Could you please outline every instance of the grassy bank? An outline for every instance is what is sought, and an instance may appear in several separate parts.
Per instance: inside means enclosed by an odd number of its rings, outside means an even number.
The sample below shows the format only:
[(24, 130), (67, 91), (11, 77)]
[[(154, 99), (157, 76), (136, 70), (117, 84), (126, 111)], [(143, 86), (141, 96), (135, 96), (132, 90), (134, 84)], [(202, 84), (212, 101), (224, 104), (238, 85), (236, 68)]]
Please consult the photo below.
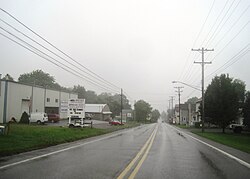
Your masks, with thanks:
[(11, 125), (9, 135), (0, 135), (0, 156), (11, 155), (23, 152), (46, 147), (63, 143), (91, 137), (107, 133), (126, 128), (134, 127), (140, 124), (136, 123), (129, 123), (122, 126), (113, 126), (107, 129), (85, 128), (73, 128), (73, 129), (65, 127), (40, 126), (36, 125), (27, 125), (13, 124)]
[(198, 135), (222, 144), (238, 149), (245, 152), (250, 153), (250, 134), (243, 134), (225, 133), (226, 134), (215, 132), (207, 132), (201, 133), (203, 132), (191, 131), (194, 133)]

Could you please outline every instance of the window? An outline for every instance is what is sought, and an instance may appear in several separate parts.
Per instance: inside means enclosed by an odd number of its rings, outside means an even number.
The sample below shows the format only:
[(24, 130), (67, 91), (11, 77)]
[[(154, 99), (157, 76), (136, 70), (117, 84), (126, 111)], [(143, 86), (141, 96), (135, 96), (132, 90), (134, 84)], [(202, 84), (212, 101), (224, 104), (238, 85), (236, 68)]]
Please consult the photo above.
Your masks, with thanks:
[(58, 99), (55, 99), (55, 102), (58, 103)]
[(50, 102), (50, 98), (47, 98), (47, 102)]

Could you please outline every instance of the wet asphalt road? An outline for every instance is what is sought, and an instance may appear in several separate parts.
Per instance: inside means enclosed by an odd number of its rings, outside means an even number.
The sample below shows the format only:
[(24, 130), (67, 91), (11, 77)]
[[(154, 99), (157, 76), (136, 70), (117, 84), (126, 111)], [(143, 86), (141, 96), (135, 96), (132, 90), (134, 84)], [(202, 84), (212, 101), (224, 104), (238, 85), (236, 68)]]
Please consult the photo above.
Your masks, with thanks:
[[(152, 124), (145, 125), (132, 129), (121, 131), (115, 133), (76, 142), (29, 153), (7, 158), (0, 163), (0, 167), (9, 164), (26, 159), (29, 161), (0, 169), (0, 178), (23, 178), (27, 179), (42, 178), (98, 178), (102, 179), (107, 178), (117, 178), (124, 170), (133, 159), (137, 156), (139, 151), (145, 146), (149, 153), (143, 152), (142, 154), (131, 168), (126, 174), (124, 178), (128, 178), (136, 166), (139, 166), (138, 171), (135, 175), (135, 178), (147, 178), (151, 179), (158, 178), (196, 178), (200, 179), (213, 178), (249, 178), (250, 174), (250, 169), (225, 155), (193, 139), (183, 131), (179, 132), (174, 128), (165, 123)], [(39, 157), (34, 160), (29, 160), (30, 158), (63, 149), (63, 150), (47, 156)], [(152, 146), (146, 145), (147, 141), (152, 143)], [(250, 154), (241, 154), (247, 158)], [(145, 154), (145, 160), (141, 157)], [(154, 130), (156, 132), (154, 137)]]

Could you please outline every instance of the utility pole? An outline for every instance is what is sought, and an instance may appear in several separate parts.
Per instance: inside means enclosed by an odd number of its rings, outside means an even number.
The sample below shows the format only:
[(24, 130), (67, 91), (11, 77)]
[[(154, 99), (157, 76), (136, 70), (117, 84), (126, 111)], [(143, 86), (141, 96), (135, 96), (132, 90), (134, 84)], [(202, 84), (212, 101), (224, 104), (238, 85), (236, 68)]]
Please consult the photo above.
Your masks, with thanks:
[(171, 102), (171, 117), (173, 118), (174, 113), (173, 110), (173, 104), (174, 96), (170, 96), (171, 100), (170, 98)]
[(202, 132), (204, 132), (204, 128), (205, 116), (205, 105), (204, 90), (204, 65), (207, 64), (211, 64), (211, 62), (204, 62), (204, 53), (208, 51), (214, 51), (214, 49), (204, 49), (202, 46), (202, 49), (192, 49), (192, 51), (196, 51), (201, 52), (202, 56), (202, 61), (200, 62), (195, 62), (193, 63), (200, 64), (201, 64), (202, 68), (202, 113), (201, 117), (203, 118), (201, 118), (202, 122)]
[(177, 87), (173, 87), (178, 89), (178, 91), (175, 91), (178, 93), (179, 101), (179, 126), (180, 124), (181, 117), (180, 108), (180, 93), (184, 91), (180, 91), (182, 90), (180, 89), (185, 87), (179, 87), (181, 86)]
[(123, 113), (122, 115), (123, 103), (123, 89), (121, 87), (121, 125), (122, 123), (122, 117)]

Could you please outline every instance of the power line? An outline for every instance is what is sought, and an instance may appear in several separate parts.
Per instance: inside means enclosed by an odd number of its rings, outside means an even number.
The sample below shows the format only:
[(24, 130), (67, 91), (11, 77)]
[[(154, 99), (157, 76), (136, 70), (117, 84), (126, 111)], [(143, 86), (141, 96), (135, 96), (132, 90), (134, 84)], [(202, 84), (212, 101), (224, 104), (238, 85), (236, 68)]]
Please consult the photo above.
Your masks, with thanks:
[(95, 79), (101, 82), (106, 85), (110, 86), (112, 88), (114, 87), (108, 83), (104, 81), (102, 81), (98, 78), (97, 78), (93, 75), (85, 71), (84, 71), (76, 65), (70, 62), (56, 53), (46, 47), (30, 37), (24, 33), (17, 29), (13, 26), (8, 23), (0, 18), (0, 22), (1, 20), (2, 22), (10, 27), (16, 31), (32, 41), (33, 42), (42, 47), (53, 54), (69, 64), (73, 66), (84, 73), (85, 73), (91, 76)]
[[(201, 28), (193, 44), (192, 48), (194, 48), (195, 45), (200, 35), (204, 28), (209, 16), (210, 16), (210, 14), (214, 6), (215, 2), (215, 0), (214, 0), (205, 19), (204, 23), (203, 23)], [(185, 66), (186, 66), (191, 55), (191, 51), (189, 51), (189, 54), (187, 58), (184, 66), (179, 79), (182, 79), (182, 76), (184, 75), (183, 71), (184, 73)], [(190, 68), (192, 66), (191, 64)], [(189, 70), (188, 68), (188, 70), (187, 73)]]
[[(222, 22), (225, 16), (226, 16), (234, 2), (234, 0), (227, 12), (224, 16), (221, 21), (216, 28), (214, 32), (211, 36), (207, 42), (205, 46), (208, 47), (213, 40), (219, 33), (222, 29), (223, 27), (230, 18), (237, 8), (241, 1), (242, 0), (239, 0), (235, 7), (234, 8), (231, 12), (228, 17), (220, 27), (220, 25)], [(219, 26), (220, 28), (218, 31)]]
[[(212, 63), (214, 61), (216, 57), (220, 55), (230, 43), (232, 43), (233, 40), (246, 28), (250, 21), (248, 21), (237, 33), (223, 48), (217, 53), (211, 61)], [(245, 9), (244, 13), (242, 13), (238, 19), (241, 17), (242, 17), (242, 16), (246, 11), (249, 7), (249, 6)], [(198, 77), (192, 82), (192, 83), (196, 81), (197, 81)], [(217, 41), (219, 42), (215, 45), (217, 46), (220, 41)], [(231, 25), (230, 29), (230, 31), (232, 27)], [(235, 25), (234, 23), (233, 26)], [(237, 22), (236, 20), (235, 22)], [(209, 55), (208, 56), (209, 58)]]
[(229, 1), (230, 0), (227, 0), (223, 8), (220, 12), (220, 13), (217, 17), (213, 25), (210, 29), (208, 33), (204, 39), (201, 45), (202, 47), (204, 43), (210, 34), (214, 27), (217, 23), (217, 22), (225, 9)]
[[(230, 66), (239, 60), (248, 53), (249, 53), (249, 49), (246, 49), (249, 47), (250, 43), (249, 43), (235, 55), (231, 58), (225, 63), (213, 72), (206, 76), (206, 78), (207, 78), (212, 75), (218, 72), (219, 71), (221, 71), (219, 70), (223, 71), (224, 70)], [(224, 67), (225, 67), (224, 69), (223, 68)], [(223, 69), (223, 70), (220, 70), (222, 69)]]
[[(210, 29), (208, 33), (204, 39), (201, 45), (202, 47), (204, 43), (207, 39), (217, 23), (217, 22), (220, 18), (220, 17), (224, 11), (229, 1), (230, 0), (227, 0), (224, 6), (220, 12), (220, 13), (217, 17), (213, 25)], [(214, 32), (210, 38), (207, 42), (207, 44), (214, 35), (218, 28), (218, 26), (219, 28), (221, 24), (231, 8), (235, 1), (236, 0), (233, 0), (233, 1), (226, 12), (222, 18), (214, 31)], [(241, 0), (240, 0), (236, 6), (233, 10), (234, 11), (238, 5)], [(231, 13), (229, 17), (230, 17), (232, 13)], [(191, 69), (190, 67), (190, 71), (191, 73)], [(192, 75), (187, 76), (189, 77)], [(229, 18), (226, 20), (227, 21)], [(196, 56), (195, 57), (196, 59)]]
[[(86, 81), (87, 81), (92, 84), (101, 88), (101, 89), (111, 91), (116, 93), (118, 92), (104, 87), (91, 81), (87, 80), (87, 79), (82, 77), (83, 75), (81, 76), (75, 73), (73, 69), (69, 67), (64, 64), (63, 64), (52, 57), (48, 55), (45, 53), (44, 53), (28, 43), (19, 38), (14, 36), (14, 37), (18, 39), (27, 45), (34, 49), (35, 49), (37, 51), (31, 50), (30, 48), (29, 48), (25, 46), (13, 39), (7, 36), (0, 32), (0, 36), (1, 35), (15, 43), (30, 51), (35, 54), (57, 66), (70, 73), (73, 74), (73, 75), (85, 80)], [(35, 52), (38, 51), (43, 54), (47, 56), (46, 58), (37, 52)], [(63, 65), (63, 66), (61, 66), (59, 65), (55, 62), (53, 62), (56, 61), (60, 64)], [(49, 58), (54, 59), (52, 60), (55, 60), (53, 61), (49, 59)], [(1, 26), (0, 28), (3, 29)], [(67, 66), (65, 67), (67, 68), (63, 67), (64, 66)], [(66, 69), (69, 68), (70, 70)], [(48, 59), (47, 57), (48, 57), (49, 57)], [(70, 71), (71, 70), (73, 71)]]
[(5, 10), (1, 8), (0, 9), (0, 10), (7, 14), (8, 15), (20, 24), (36, 35), (47, 43), (54, 48), (63, 54), (76, 63), (85, 69), (99, 78), (105, 81), (111, 85), (119, 89), (120, 89), (119, 87), (111, 83), (100, 76), (80, 63), (70, 56), (58, 48), (47, 40), (37, 33), (23, 23), (11, 14)]
[(246, 27), (249, 23), (250, 21), (248, 21), (238, 32), (224, 47), (217, 53), (211, 61), (211, 62), (214, 61), (217, 56), (221, 54), (226, 47), (239, 35)]

